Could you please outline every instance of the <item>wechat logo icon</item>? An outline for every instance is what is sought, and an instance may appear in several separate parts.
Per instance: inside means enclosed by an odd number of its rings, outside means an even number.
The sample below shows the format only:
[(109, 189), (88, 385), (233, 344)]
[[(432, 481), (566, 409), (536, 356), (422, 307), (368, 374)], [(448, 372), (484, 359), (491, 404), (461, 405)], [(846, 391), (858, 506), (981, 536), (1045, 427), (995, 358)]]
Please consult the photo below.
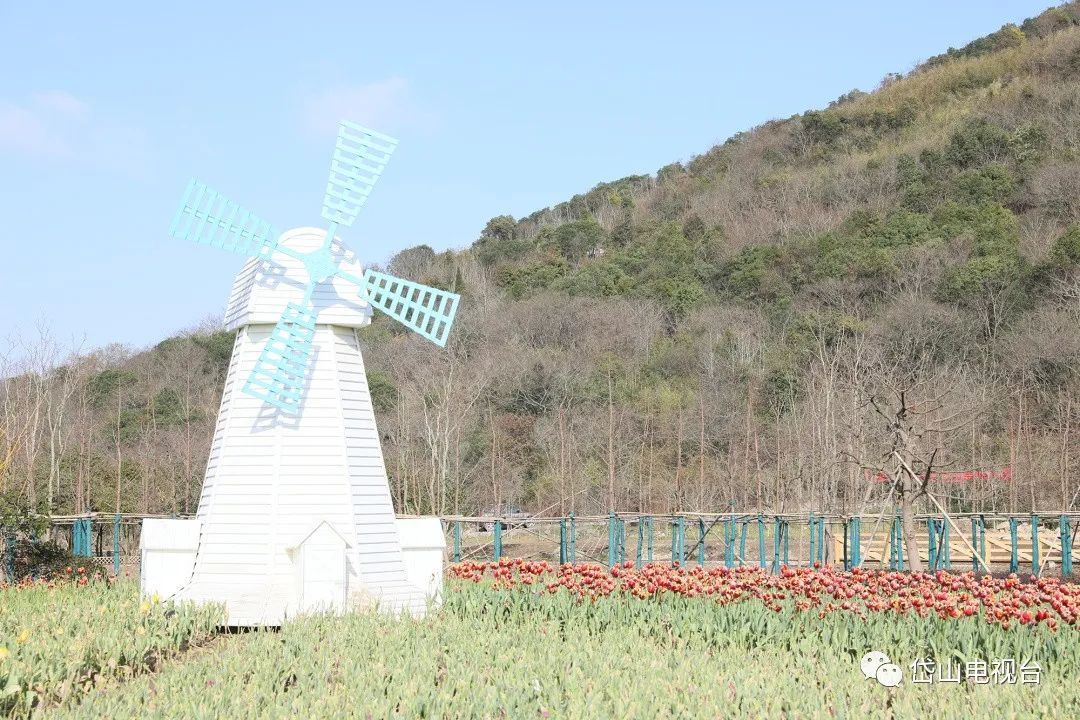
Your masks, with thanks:
[(892, 663), (887, 655), (878, 651), (871, 651), (862, 658), (860, 667), (865, 679), (874, 678), (883, 686), (888, 687), (897, 687), (902, 681), (902, 669), (897, 665)]

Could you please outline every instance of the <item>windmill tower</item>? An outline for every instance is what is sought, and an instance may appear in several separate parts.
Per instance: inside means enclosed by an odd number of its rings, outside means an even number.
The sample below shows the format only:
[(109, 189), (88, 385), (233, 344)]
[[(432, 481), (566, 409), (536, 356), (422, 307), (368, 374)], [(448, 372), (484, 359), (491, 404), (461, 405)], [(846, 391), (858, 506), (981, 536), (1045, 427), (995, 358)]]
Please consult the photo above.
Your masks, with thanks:
[(407, 582), (389, 486), (356, 329), (369, 324), (374, 307), (440, 346), (444, 346), (458, 307), (459, 295), (364, 268), (335, 235), (339, 227), (350, 227), (396, 146), (396, 140), (348, 122), (341, 122), (322, 211), (329, 228), (301, 227), (279, 235), (271, 226), (199, 182), (191, 181), (170, 231), (170, 235), (251, 256), (234, 281), (224, 323), (236, 336), (198, 508), (199, 538), (190, 580), (176, 593), (176, 599), (225, 604), (230, 626), (275, 625), (294, 614), (316, 610), (340, 611), (359, 604), (372, 604), (391, 611), (421, 612), (426, 606), (425, 592)]

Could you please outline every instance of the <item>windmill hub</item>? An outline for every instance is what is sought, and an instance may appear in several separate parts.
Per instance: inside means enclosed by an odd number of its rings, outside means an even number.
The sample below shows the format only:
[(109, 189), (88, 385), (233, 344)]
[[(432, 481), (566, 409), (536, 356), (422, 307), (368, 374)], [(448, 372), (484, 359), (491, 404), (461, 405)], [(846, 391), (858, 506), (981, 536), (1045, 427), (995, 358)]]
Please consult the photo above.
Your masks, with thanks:
[(323, 282), (336, 273), (337, 265), (332, 256), (330, 249), (325, 246), (303, 256), (302, 260), (309, 275), (311, 282), (318, 284)]

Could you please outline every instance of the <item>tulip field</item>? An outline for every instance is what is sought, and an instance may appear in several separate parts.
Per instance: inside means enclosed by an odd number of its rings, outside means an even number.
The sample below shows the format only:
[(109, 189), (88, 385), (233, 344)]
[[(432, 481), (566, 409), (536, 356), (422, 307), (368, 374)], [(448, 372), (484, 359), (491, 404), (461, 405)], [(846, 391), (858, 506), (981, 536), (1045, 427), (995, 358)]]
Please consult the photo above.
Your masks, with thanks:
[[(776, 576), (753, 568), (682, 569), (669, 565), (563, 565), (505, 560), (495, 563), (462, 563), (452, 567), (441, 607), (419, 620), (364, 613), (298, 618), (280, 629), (219, 636), (206, 646), (214, 612), (140, 600), (131, 582), (65, 582), (0, 589), (0, 688), (18, 688), (5, 696), (0, 716), (23, 717), (46, 713), (60, 718), (552, 718), (931, 717), (935, 718), (1074, 717), (1080, 704), (1080, 586), (1052, 579), (978, 577), (972, 574), (916, 574), (783, 568)], [(923, 655), (962, 664), (976, 659), (1011, 658), (1040, 665), (1037, 683), (978, 682), (971, 677), (927, 684), (909, 682), (908, 666)], [(905, 671), (901, 686), (888, 688), (860, 673), (859, 660), (870, 650), (883, 652)]]
[(0, 716), (26, 716), (32, 708), (68, 703), (113, 684), (157, 668), (164, 660), (211, 638), (220, 620), (220, 611), (214, 608), (175, 608), (155, 601), (140, 599), (136, 583), (87, 578), (84, 568), (68, 568), (69, 576), (49, 581), (29, 581), (6, 587), (0, 584)]

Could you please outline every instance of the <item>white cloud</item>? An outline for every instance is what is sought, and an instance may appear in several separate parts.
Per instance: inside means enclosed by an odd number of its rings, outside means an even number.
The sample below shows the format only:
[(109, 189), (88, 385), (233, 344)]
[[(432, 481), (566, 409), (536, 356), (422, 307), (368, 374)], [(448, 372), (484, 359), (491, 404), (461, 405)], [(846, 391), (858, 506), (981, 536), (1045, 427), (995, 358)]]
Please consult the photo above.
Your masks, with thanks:
[(359, 85), (338, 85), (307, 96), (302, 103), (303, 121), (308, 128), (316, 133), (332, 135), (336, 133), (339, 120), (346, 119), (390, 134), (403, 125), (424, 124), (427, 119), (412, 100), (409, 83), (406, 79), (395, 76), (382, 81)]
[(70, 155), (70, 148), (65, 137), (64, 126), (67, 122), (65, 117), (71, 113), (60, 111), (51, 103), (59, 97), (49, 93), (44, 104), (35, 96), (25, 103), (17, 103), (0, 101), (0, 151), (36, 157), (58, 157)]
[(67, 92), (54, 90), (50, 91), (37, 92), (32, 95), (32, 101), (40, 108), (69, 116), (82, 116), (88, 113), (90, 107), (85, 103)]
[(37, 160), (77, 160), (84, 164), (142, 174), (147, 166), (149, 144), (143, 130), (103, 118), (94, 113), (90, 104), (63, 90), (36, 91), (23, 101), (0, 100), (0, 156), (7, 154)]

